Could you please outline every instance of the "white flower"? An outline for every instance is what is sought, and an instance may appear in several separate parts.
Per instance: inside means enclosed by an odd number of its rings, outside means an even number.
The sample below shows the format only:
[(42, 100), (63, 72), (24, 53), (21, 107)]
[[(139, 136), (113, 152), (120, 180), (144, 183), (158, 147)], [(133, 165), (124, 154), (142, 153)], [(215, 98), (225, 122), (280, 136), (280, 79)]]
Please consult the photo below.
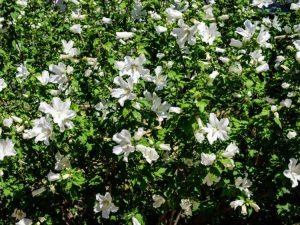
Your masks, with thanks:
[(49, 72), (45, 70), (43, 72), (42, 70), (42, 75), (37, 77), (37, 78), (41, 83), (43, 85), (47, 85), (49, 81)]
[(297, 165), (297, 159), (293, 158), (292, 158), (289, 160), (290, 162), (288, 166), (288, 170), (286, 170), (283, 172), (284, 176), (285, 176), (291, 180), (292, 182), (292, 188), (298, 186), (298, 181), (300, 181), (300, 164)]
[(141, 225), (141, 223), (134, 217), (132, 217), (132, 221), (133, 225)]
[(58, 151), (55, 155), (56, 162), (55, 165), (55, 170), (60, 171), (65, 170), (63, 169), (71, 168), (70, 160), (69, 160), (68, 156), (65, 156), (63, 155), (59, 152)]
[(232, 38), (231, 37), (231, 41), (229, 45), (233, 47), (240, 48), (242, 47), (243, 43), (240, 41), (236, 39)]
[(16, 223), (14, 224), (17, 225), (31, 225), (33, 223), (32, 220), (31, 220), (27, 218), (24, 218), (22, 219)]
[(102, 19), (102, 23), (107, 24), (111, 24), (112, 23), (112, 19), (111, 18), (103, 17)]
[(247, 209), (245, 203), (245, 201), (243, 200), (234, 200), (236, 201), (232, 201), (230, 204), (231, 207), (234, 208), (234, 211), (237, 207), (241, 206), (242, 207), (241, 211), (242, 215), (247, 215)]
[(154, 148), (143, 146), (145, 145), (138, 144), (136, 147), (136, 149), (142, 153), (144, 158), (145, 158), (148, 163), (150, 164), (153, 162), (151, 161), (156, 161), (159, 157), (159, 156), (155, 149)]
[(219, 75), (219, 72), (215, 70), (216, 71), (213, 71), (210, 75), (209, 73), (209, 78), (213, 80), (214, 79)]
[(16, 76), (17, 78), (21, 78), (21, 81), (24, 81), (30, 74), (27, 68), (26, 67), (26, 62), (23, 62), (25, 63), (19, 65), (17, 68), (17, 72), (18, 72)]
[(267, 7), (272, 4), (273, 4), (273, 0), (253, 0), (253, 1), (252, 5), (255, 6), (259, 7), (260, 8)]
[(114, 83), (120, 86), (119, 88), (112, 89), (112, 94), (111, 92), (112, 97), (120, 99), (118, 101), (122, 107), (123, 105), (124, 107), (124, 102), (127, 100), (133, 100), (136, 98), (136, 94), (133, 93), (133, 85), (134, 83), (132, 78), (130, 77), (129, 77), (126, 82), (122, 77), (119, 76), (114, 78)]
[(151, 110), (157, 114), (158, 118), (159, 121), (163, 121), (165, 119), (169, 118), (170, 114), (170, 112), (179, 113), (181, 113), (181, 109), (177, 107), (171, 107), (171, 105), (167, 102), (166, 101), (162, 103), (162, 99), (156, 95), (155, 91), (152, 95), (150, 92), (146, 91), (145, 90), (144, 94), (147, 100), (152, 102)]
[(298, 63), (300, 63), (300, 51), (297, 52), (295, 57)]
[(298, 134), (294, 131), (289, 131), (287, 135), (288, 139), (291, 139), (296, 137), (297, 135)]
[(272, 48), (272, 45), (269, 43), (266, 42), (270, 39), (271, 36), (269, 32), (264, 30), (263, 27), (260, 31), (260, 32), (256, 40), (258, 44), (262, 47), (268, 48)]
[(195, 25), (190, 27), (184, 23), (184, 22), (181, 18), (180, 20), (179, 18), (178, 23), (179, 28), (174, 28), (171, 34), (177, 38), (177, 43), (181, 49), (182, 49), (187, 41), (189, 45), (195, 45), (196, 43), (196, 38), (195, 36), (198, 31), (199, 31), (198, 27), (199, 23), (195, 23)]
[(153, 195), (152, 198), (154, 201), (153, 206), (154, 208), (158, 208), (163, 204), (165, 203), (165, 200), (162, 196), (158, 195)]
[(17, 0), (16, 3), (18, 5), (23, 6), (21, 7), (26, 7), (28, 3), (28, 0)]
[(74, 10), (76, 11), (72, 11), (71, 17), (72, 19), (83, 20), (86, 18), (86, 15), (82, 15), (80, 10)]
[(26, 213), (23, 211), (15, 208), (14, 211), (11, 216), (16, 219), (19, 220), (20, 220), (26, 217)]
[(252, 183), (247, 177), (248, 177), (248, 174), (245, 175), (247, 176), (243, 177), (245, 178), (239, 177), (235, 180), (235, 184), (236, 188), (241, 189), (239, 190), (244, 191), (247, 195), (249, 198), (252, 194), (252, 192), (248, 189), (251, 187)]
[(112, 198), (109, 192), (106, 192), (104, 196), (99, 194), (96, 194), (96, 201), (97, 201), (94, 207), (94, 211), (95, 213), (102, 212), (102, 217), (108, 219), (109, 217), (110, 212), (116, 212), (118, 211), (118, 207), (116, 207), (112, 201)]
[(168, 22), (172, 22), (178, 19), (180, 19), (184, 16), (183, 15), (180, 11), (170, 8), (167, 8), (165, 12), (166, 12), (167, 16), (167, 20)]
[(7, 85), (5, 81), (3, 80), (5, 79), (0, 78), (0, 92), (7, 87)]
[(211, 46), (216, 38), (221, 36), (221, 34), (218, 30), (217, 25), (216, 23), (211, 23), (208, 28), (208, 26), (205, 23), (201, 22), (198, 26), (199, 31), (202, 38), (202, 41), (209, 44)]
[(171, 149), (171, 148), (170, 144), (163, 144), (163, 143), (159, 145), (160, 148), (165, 151), (170, 151)]
[(236, 33), (241, 34), (239, 35), (243, 36), (243, 40), (246, 41), (250, 40), (254, 34), (257, 26), (257, 23), (251, 24), (253, 23), (249, 20), (246, 20), (244, 23), (245, 29), (239, 27), (236, 29)]
[(115, 133), (117, 134), (113, 135), (113, 141), (114, 141), (120, 145), (114, 146), (113, 151), (114, 154), (118, 155), (123, 154), (124, 156), (123, 160), (126, 162), (128, 162), (128, 158), (129, 154), (135, 151), (134, 145), (133, 147), (131, 144), (131, 135), (129, 131), (125, 129), (124, 129), (119, 133)]
[(251, 60), (250, 63), (255, 65), (261, 63), (263, 63), (265, 58), (262, 54), (262, 50), (261, 49), (257, 49), (259, 50), (256, 50), (248, 54), (251, 56)]
[(258, 212), (260, 209), (260, 208), (256, 203), (252, 202), (249, 202), (251, 203), (247, 203), (256, 211), (254, 212)]
[(212, 165), (216, 159), (216, 155), (212, 153), (211, 154), (201, 153), (201, 164), (202, 164), (206, 166)]
[(45, 191), (46, 191), (46, 188), (44, 187), (42, 187), (33, 191), (32, 192), (32, 197), (38, 196), (39, 195)]
[(161, 20), (161, 16), (156, 12), (152, 11), (147, 12), (149, 13), (151, 18), (155, 20)]
[(143, 76), (143, 79), (147, 81), (153, 82), (156, 86), (155, 90), (158, 91), (158, 90), (162, 90), (163, 88), (167, 83), (167, 76), (163, 76), (162, 73), (162, 68), (161, 66), (157, 66), (155, 69), (155, 76), (151, 76), (149, 75)]
[(272, 22), (272, 26), (279, 31), (282, 31), (281, 24), (280, 24), (277, 16), (275, 16)]
[(3, 160), (5, 156), (14, 156), (18, 153), (14, 150), (14, 144), (11, 139), (6, 138), (5, 140), (3, 139), (0, 140), (0, 160)]
[(60, 174), (58, 173), (54, 173), (51, 171), (50, 171), (47, 176), (48, 181), (51, 181), (49, 182), (54, 181), (61, 179), (60, 178)]
[(296, 11), (300, 9), (300, 1), (297, 3), (292, 3), (290, 7), (291, 10), (296, 10)]
[(297, 40), (293, 42), (295, 46), (295, 48), (296, 48), (298, 52), (296, 54), (296, 59), (299, 64), (300, 62), (300, 40)]
[(290, 84), (286, 82), (283, 82), (281, 85), (282, 88), (285, 89), (286, 89), (290, 87)]
[(204, 20), (215, 20), (213, 13), (213, 9), (212, 4), (207, 4), (209, 5), (205, 5), (201, 8), (204, 10), (205, 15), (203, 17)]
[(131, 77), (133, 81), (133, 83), (137, 83), (140, 77), (143, 76), (147, 75), (151, 72), (147, 69), (144, 69), (143, 65), (146, 61), (144, 54), (141, 54), (140, 56), (134, 59), (128, 56), (126, 56), (124, 57), (124, 61), (116, 61), (115, 63), (115, 67), (119, 70), (119, 74), (120, 76), (127, 75)]
[(269, 66), (268, 63), (264, 62), (266, 63), (264, 63), (256, 68), (256, 72), (261, 73), (259, 72), (264, 72), (269, 70)]
[(220, 181), (221, 177), (218, 177), (211, 173), (208, 173), (204, 179), (203, 182), (203, 184), (206, 184), (208, 186), (212, 186), (214, 182), (215, 183), (216, 183)]
[(199, 130), (195, 132), (194, 135), (198, 143), (202, 143), (205, 139), (205, 138), (204, 134), (202, 130)]
[(228, 158), (228, 159), (232, 159), (235, 155), (235, 154), (239, 153), (239, 149), (234, 143), (230, 143), (227, 147), (225, 151), (222, 154), (222, 156)]
[(134, 34), (133, 32), (116, 32), (116, 38), (119, 39), (127, 40), (131, 38), (133, 38)]
[(260, 208), (256, 203), (252, 202), (247, 203), (243, 200), (235, 200), (230, 203), (230, 206), (235, 209), (240, 206), (241, 207), (241, 211), (242, 215), (247, 215), (247, 206), (245, 205), (249, 205), (251, 207), (257, 212), (261, 209)]
[(6, 127), (10, 128), (11, 127), (13, 123), (13, 119), (9, 117), (9, 118), (4, 119), (3, 122), (3, 126)]
[(209, 123), (207, 123), (207, 127), (202, 128), (204, 129), (204, 130), (207, 134), (207, 138), (210, 144), (212, 144), (218, 139), (222, 140), (223, 141), (228, 139), (229, 138), (227, 134), (227, 132), (231, 129), (227, 126), (229, 125), (229, 121), (228, 118), (221, 119), (220, 121), (217, 119), (216, 114), (212, 113), (210, 113), (209, 119)]
[(180, 205), (183, 210), (184, 210), (183, 214), (187, 216), (192, 216), (192, 212), (191, 208), (192, 206), (192, 202), (188, 199), (181, 199), (181, 201)]
[(148, 132), (144, 131), (144, 128), (142, 127), (138, 128), (138, 129), (134, 134), (134, 138), (135, 140), (139, 140)]
[(49, 139), (51, 139), (52, 140), (54, 136), (52, 125), (49, 119), (45, 117), (41, 117), (41, 118), (33, 120), (33, 128), (29, 130), (25, 130), (23, 134), (23, 138), (26, 139), (30, 139), (35, 137), (35, 143), (40, 142), (38, 141), (43, 141), (45, 145), (49, 145)]
[(142, 6), (141, 2), (137, 1), (134, 4), (134, 8), (131, 12), (131, 16), (133, 21), (137, 20), (141, 20), (143, 16), (145, 16), (147, 14), (146, 11), (143, 10), (143, 6)]
[(3, 27), (2, 21), (3, 23), (5, 19), (2, 17), (0, 17), (0, 31)]
[(163, 26), (156, 26), (155, 29), (157, 33), (162, 33), (167, 31), (167, 28)]
[(82, 30), (82, 28), (80, 24), (76, 24), (70, 27), (70, 31), (76, 34), (81, 34)]
[(229, 68), (229, 72), (232, 72), (238, 75), (240, 75), (242, 73), (243, 69), (240, 63), (238, 62), (234, 62)]
[(77, 48), (73, 48), (74, 44), (74, 41), (71, 40), (67, 42), (68, 41), (62, 40), (63, 50), (63, 51), (67, 56), (72, 57), (79, 55), (80, 52), (79, 51)]
[(76, 115), (75, 111), (71, 110), (70, 109), (71, 103), (70, 99), (66, 99), (64, 103), (60, 98), (56, 97), (55, 96), (52, 100), (52, 106), (45, 102), (41, 102), (39, 108), (39, 110), (47, 114), (50, 114), (53, 118), (54, 123), (58, 124), (60, 128), (60, 132), (64, 132), (65, 128), (66, 127), (71, 129), (74, 125), (72, 121), (71, 121)]
[[(50, 75), (49, 78), (48, 82), (56, 84), (58, 84), (58, 86), (59, 90), (64, 91), (67, 87), (68, 79), (67, 74), (72, 74), (74, 69), (70, 66), (67, 66), (63, 63), (58, 63), (57, 65), (51, 64), (49, 65), (49, 69), (53, 74)], [(45, 76), (47, 76), (46, 74)]]
[(285, 107), (290, 108), (292, 104), (292, 100), (290, 99), (286, 99), (280, 102), (280, 104), (281, 106)]

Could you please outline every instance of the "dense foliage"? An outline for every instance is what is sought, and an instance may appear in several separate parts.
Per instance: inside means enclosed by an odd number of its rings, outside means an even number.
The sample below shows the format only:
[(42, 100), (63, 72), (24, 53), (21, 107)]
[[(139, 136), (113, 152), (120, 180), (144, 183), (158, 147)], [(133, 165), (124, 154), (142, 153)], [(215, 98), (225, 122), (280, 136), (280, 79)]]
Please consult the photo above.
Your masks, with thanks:
[(0, 139), (0, 224), (28, 225), (33, 224), (121, 224), (146, 225), (163, 224), (292, 224), (300, 221), (300, 166), (297, 162), (300, 158), (299, 146), (300, 116), (300, 2), (275, 2), (268, 0), (159, 1), (155, 0), (0, 0), (0, 121), (2, 125)]

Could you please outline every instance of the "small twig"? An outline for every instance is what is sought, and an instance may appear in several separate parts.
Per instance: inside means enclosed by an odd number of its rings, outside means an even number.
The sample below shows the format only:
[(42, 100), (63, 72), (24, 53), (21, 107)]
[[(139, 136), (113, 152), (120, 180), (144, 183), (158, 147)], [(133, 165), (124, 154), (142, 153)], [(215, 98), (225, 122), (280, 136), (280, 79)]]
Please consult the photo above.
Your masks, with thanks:
[(174, 210), (172, 210), (170, 221), (169, 225), (172, 225), (174, 214), (177, 212)]
[(178, 214), (174, 223), (174, 225), (177, 225), (180, 219), (181, 213), (182, 212), (181, 210)]

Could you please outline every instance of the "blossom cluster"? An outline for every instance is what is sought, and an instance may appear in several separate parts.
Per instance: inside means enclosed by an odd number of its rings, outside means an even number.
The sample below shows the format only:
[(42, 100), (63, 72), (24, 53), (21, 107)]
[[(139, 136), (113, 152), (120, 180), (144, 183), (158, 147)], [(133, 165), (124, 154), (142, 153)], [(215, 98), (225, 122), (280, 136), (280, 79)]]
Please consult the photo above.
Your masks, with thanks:
[(300, 0), (281, 4), (274, 0), (241, 0), (236, 2), (221, 0), (197, 1), (173, 0), (169, 1), (143, 0), (128, 1), (114, 0), (53, 0), (49, 1), (31, 0), (0, 1), (0, 156), (1, 224), (29, 225), (34, 224), (183, 224), (203, 218), (199, 224), (228, 224), (233, 218), (238, 224), (263, 222), (267, 224), (275, 221), (279, 224), (296, 223), (299, 210), (300, 155), (299, 151), (300, 105)]

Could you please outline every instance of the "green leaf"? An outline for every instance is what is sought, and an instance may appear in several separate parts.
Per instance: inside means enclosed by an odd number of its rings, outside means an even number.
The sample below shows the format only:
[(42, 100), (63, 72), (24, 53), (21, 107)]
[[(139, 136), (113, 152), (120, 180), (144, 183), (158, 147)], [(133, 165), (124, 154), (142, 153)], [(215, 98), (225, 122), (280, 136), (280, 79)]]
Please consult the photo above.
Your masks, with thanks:
[(281, 128), (282, 128), (282, 125), (279, 118), (278, 117), (274, 117), (274, 120), (277, 125)]

